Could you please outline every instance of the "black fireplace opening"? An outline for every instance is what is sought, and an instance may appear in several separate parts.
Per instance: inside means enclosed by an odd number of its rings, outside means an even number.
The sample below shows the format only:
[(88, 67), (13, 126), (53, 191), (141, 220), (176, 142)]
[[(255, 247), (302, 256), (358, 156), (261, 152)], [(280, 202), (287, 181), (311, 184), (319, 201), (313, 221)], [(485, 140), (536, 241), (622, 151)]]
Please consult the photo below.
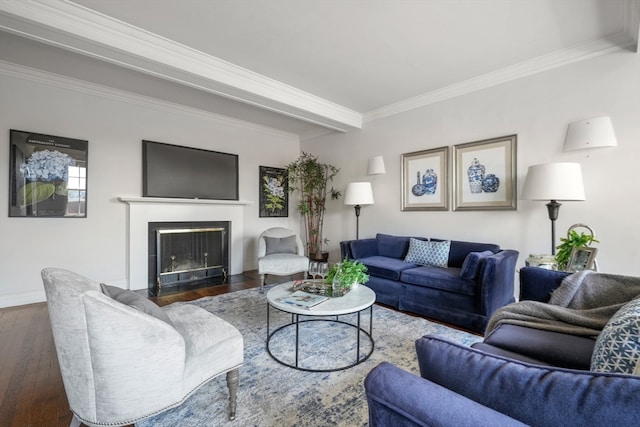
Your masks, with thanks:
[(148, 290), (153, 295), (157, 295), (182, 291), (207, 286), (225, 283), (229, 269), (229, 247), (231, 222), (227, 221), (198, 221), (196, 222), (149, 222), (148, 227)]

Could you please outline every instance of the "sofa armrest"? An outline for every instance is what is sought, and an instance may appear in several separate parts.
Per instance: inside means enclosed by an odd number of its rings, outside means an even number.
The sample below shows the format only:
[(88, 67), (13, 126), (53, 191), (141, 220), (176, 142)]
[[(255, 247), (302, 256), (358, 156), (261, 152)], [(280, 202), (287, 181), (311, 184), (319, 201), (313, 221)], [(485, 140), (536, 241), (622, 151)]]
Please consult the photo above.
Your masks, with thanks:
[(519, 253), (517, 250), (503, 250), (484, 259), (480, 274), (480, 278), (478, 282), (479, 290), (478, 294), (480, 299), (479, 303), (480, 313), (488, 318), (499, 308), (505, 305), (515, 301), (514, 292), (515, 268)]
[(519, 300), (531, 300), (543, 302), (548, 302), (552, 291), (559, 287), (563, 279), (571, 273), (566, 272), (544, 269), (536, 267), (524, 267), (520, 269), (520, 293)]
[(369, 409), (369, 427), (404, 426), (509, 426), (524, 426), (524, 424), (438, 385), (388, 363), (383, 362), (371, 371), (365, 379), (365, 388)]
[(640, 415), (636, 408), (640, 407), (640, 377), (631, 375), (599, 373), (532, 365), (493, 355), (433, 336), (426, 336), (415, 341), (421, 376), (452, 391), (527, 424), (543, 427), (566, 425), (594, 426), (611, 425), (639, 425)]

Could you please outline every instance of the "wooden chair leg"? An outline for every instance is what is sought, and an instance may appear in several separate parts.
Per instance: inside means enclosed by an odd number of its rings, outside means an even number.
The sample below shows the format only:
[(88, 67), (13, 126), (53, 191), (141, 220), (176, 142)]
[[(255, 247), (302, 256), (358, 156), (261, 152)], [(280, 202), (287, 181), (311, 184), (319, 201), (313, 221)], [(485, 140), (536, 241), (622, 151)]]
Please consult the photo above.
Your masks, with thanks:
[(81, 421), (77, 418), (75, 414), (74, 414), (71, 421), (70, 426), (71, 427), (79, 427), (82, 425)]
[(266, 274), (260, 274), (259, 281), (260, 279), (260, 283), (261, 293), (264, 293), (264, 286), (266, 278)]
[(237, 395), (237, 391), (239, 383), (239, 369), (235, 369), (226, 373), (226, 377), (227, 381), (227, 386), (229, 390), (229, 420), (232, 421), (236, 418)]

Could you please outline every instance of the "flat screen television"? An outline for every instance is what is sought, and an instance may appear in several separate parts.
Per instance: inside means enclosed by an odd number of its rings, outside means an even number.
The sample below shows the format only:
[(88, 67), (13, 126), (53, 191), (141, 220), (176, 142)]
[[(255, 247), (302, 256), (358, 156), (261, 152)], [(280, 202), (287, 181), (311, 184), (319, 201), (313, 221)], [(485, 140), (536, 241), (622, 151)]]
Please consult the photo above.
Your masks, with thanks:
[(143, 197), (203, 199), (226, 200), (239, 200), (239, 194), (238, 155), (150, 141), (143, 140)]

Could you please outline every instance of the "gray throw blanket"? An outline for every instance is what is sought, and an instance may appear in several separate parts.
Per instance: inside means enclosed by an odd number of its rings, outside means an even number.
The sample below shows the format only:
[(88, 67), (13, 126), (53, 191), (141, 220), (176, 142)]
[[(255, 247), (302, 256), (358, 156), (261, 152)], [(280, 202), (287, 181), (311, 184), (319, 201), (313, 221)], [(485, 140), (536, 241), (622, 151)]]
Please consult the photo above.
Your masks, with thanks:
[(533, 301), (523, 301), (507, 305), (496, 311), (490, 319), (484, 335), (488, 334), (499, 325), (503, 323), (575, 335), (596, 337), (602, 330), (610, 318), (626, 303), (640, 295), (640, 277), (636, 277), (598, 273), (591, 271), (583, 271), (565, 277), (560, 285), (552, 294), (548, 303)]

